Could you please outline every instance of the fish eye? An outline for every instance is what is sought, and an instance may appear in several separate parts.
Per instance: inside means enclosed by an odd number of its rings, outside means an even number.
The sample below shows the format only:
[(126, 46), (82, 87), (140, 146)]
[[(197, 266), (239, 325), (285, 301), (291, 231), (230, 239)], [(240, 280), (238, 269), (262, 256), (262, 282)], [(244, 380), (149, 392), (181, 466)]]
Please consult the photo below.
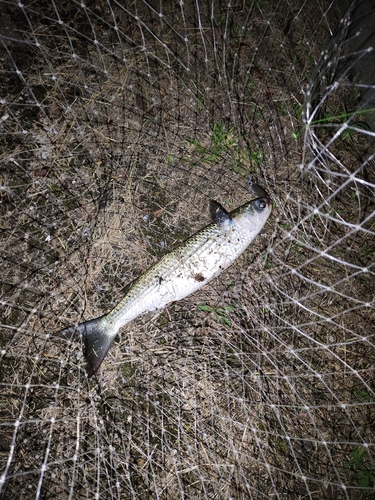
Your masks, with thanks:
[(257, 200), (256, 199), (255, 206), (256, 204), (256, 209), (261, 210), (265, 209), (267, 205), (267, 202), (265, 198), (261, 198)]

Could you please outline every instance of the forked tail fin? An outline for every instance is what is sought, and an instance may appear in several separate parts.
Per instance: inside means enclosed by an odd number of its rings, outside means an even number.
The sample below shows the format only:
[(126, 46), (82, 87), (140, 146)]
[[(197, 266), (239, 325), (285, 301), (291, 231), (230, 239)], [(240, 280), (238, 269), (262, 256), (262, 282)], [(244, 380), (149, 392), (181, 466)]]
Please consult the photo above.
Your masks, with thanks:
[(98, 370), (110, 347), (118, 331), (111, 331), (105, 316), (103, 316), (98, 318), (76, 325), (67, 328), (53, 334), (55, 336), (67, 338), (82, 338), (84, 345), (84, 355), (87, 363), (86, 370), (89, 377), (93, 376)]

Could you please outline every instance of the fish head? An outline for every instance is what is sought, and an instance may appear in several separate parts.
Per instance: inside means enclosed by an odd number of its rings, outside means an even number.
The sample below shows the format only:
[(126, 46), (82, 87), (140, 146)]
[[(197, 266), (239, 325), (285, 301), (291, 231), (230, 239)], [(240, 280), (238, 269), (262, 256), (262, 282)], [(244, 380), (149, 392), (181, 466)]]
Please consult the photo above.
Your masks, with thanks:
[(272, 210), (272, 201), (267, 197), (261, 197), (245, 204), (240, 207), (231, 214), (234, 222), (242, 227), (240, 228), (247, 233), (251, 233), (252, 237), (255, 237), (261, 230), (265, 224)]

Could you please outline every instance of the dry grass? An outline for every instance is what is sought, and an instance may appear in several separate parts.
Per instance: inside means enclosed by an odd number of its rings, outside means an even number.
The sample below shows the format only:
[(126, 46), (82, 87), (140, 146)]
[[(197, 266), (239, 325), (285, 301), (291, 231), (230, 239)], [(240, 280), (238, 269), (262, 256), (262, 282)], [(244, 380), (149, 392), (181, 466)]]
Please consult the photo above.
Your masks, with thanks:
[[(366, 464), (372, 466), (374, 406), (372, 237), (374, 208), (367, 189), (357, 181), (341, 189), (337, 163), (324, 160), (329, 173), (323, 176), (317, 163), (310, 165), (303, 181), (299, 167), (304, 136), (292, 137), (301, 130), (301, 106), (310, 68), (319, 57), (324, 29), (320, 9), (313, 9), (293, 2), (278, 10), (264, 2), (250, 12), (242, 2), (234, 5), (228, 18), (218, 11), (214, 24), (202, 5), (203, 29), (198, 28), (195, 7), (185, 6), (185, 22), (179, 8), (170, 6), (168, 17), (173, 29), (144, 4), (137, 5), (138, 24), (120, 7), (113, 16), (104, 1), (89, 9), (90, 26), (80, 8), (56, 6), (67, 24), (62, 26), (32, 14), (32, 34), (42, 46), (30, 51), (31, 60), (6, 58), (0, 90), (12, 115), (3, 124), (1, 181), (2, 333), (0, 437), (2, 467), (11, 456), (3, 499), (28, 491), (24, 498), (105, 498), (340, 498), (370, 498), (372, 493), (358, 488), (358, 474), (344, 468), (356, 444), (367, 443), (370, 451)], [(111, 350), (97, 379), (87, 382), (80, 346), (49, 338), (50, 333), (79, 319), (99, 316), (118, 302), (126, 285), (175, 245), (208, 222), (208, 202), (212, 197), (231, 209), (248, 199), (244, 179), (251, 170), (276, 200), (271, 222), (246, 254), (218, 279), (198, 293), (156, 315), (139, 318), (126, 328)], [(368, 142), (336, 142), (330, 150), (350, 170), (370, 156)], [(213, 128), (219, 123), (229, 141), (214, 151)], [(338, 21), (338, 12), (330, 10), (327, 15), (332, 26)], [(15, 75), (15, 64), (22, 66), (23, 80)], [(327, 144), (327, 130), (315, 139)], [(341, 93), (327, 104), (334, 107)], [(374, 183), (370, 170), (365, 182)], [(90, 41), (94, 29), (98, 45)], [(179, 36), (189, 36), (189, 46)], [(114, 18), (121, 31), (113, 30)]]

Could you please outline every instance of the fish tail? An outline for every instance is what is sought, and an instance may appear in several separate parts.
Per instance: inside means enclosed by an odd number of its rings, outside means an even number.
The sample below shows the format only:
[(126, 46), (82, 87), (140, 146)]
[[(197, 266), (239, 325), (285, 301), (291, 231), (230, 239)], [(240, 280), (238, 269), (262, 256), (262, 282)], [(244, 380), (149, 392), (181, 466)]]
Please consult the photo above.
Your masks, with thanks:
[(82, 339), (84, 344), (84, 354), (87, 365), (86, 366), (87, 374), (89, 378), (97, 372), (109, 349), (118, 332), (118, 328), (116, 331), (110, 328), (105, 316), (101, 316), (101, 317), (69, 327), (53, 334), (55, 336), (66, 338), (73, 338)]

